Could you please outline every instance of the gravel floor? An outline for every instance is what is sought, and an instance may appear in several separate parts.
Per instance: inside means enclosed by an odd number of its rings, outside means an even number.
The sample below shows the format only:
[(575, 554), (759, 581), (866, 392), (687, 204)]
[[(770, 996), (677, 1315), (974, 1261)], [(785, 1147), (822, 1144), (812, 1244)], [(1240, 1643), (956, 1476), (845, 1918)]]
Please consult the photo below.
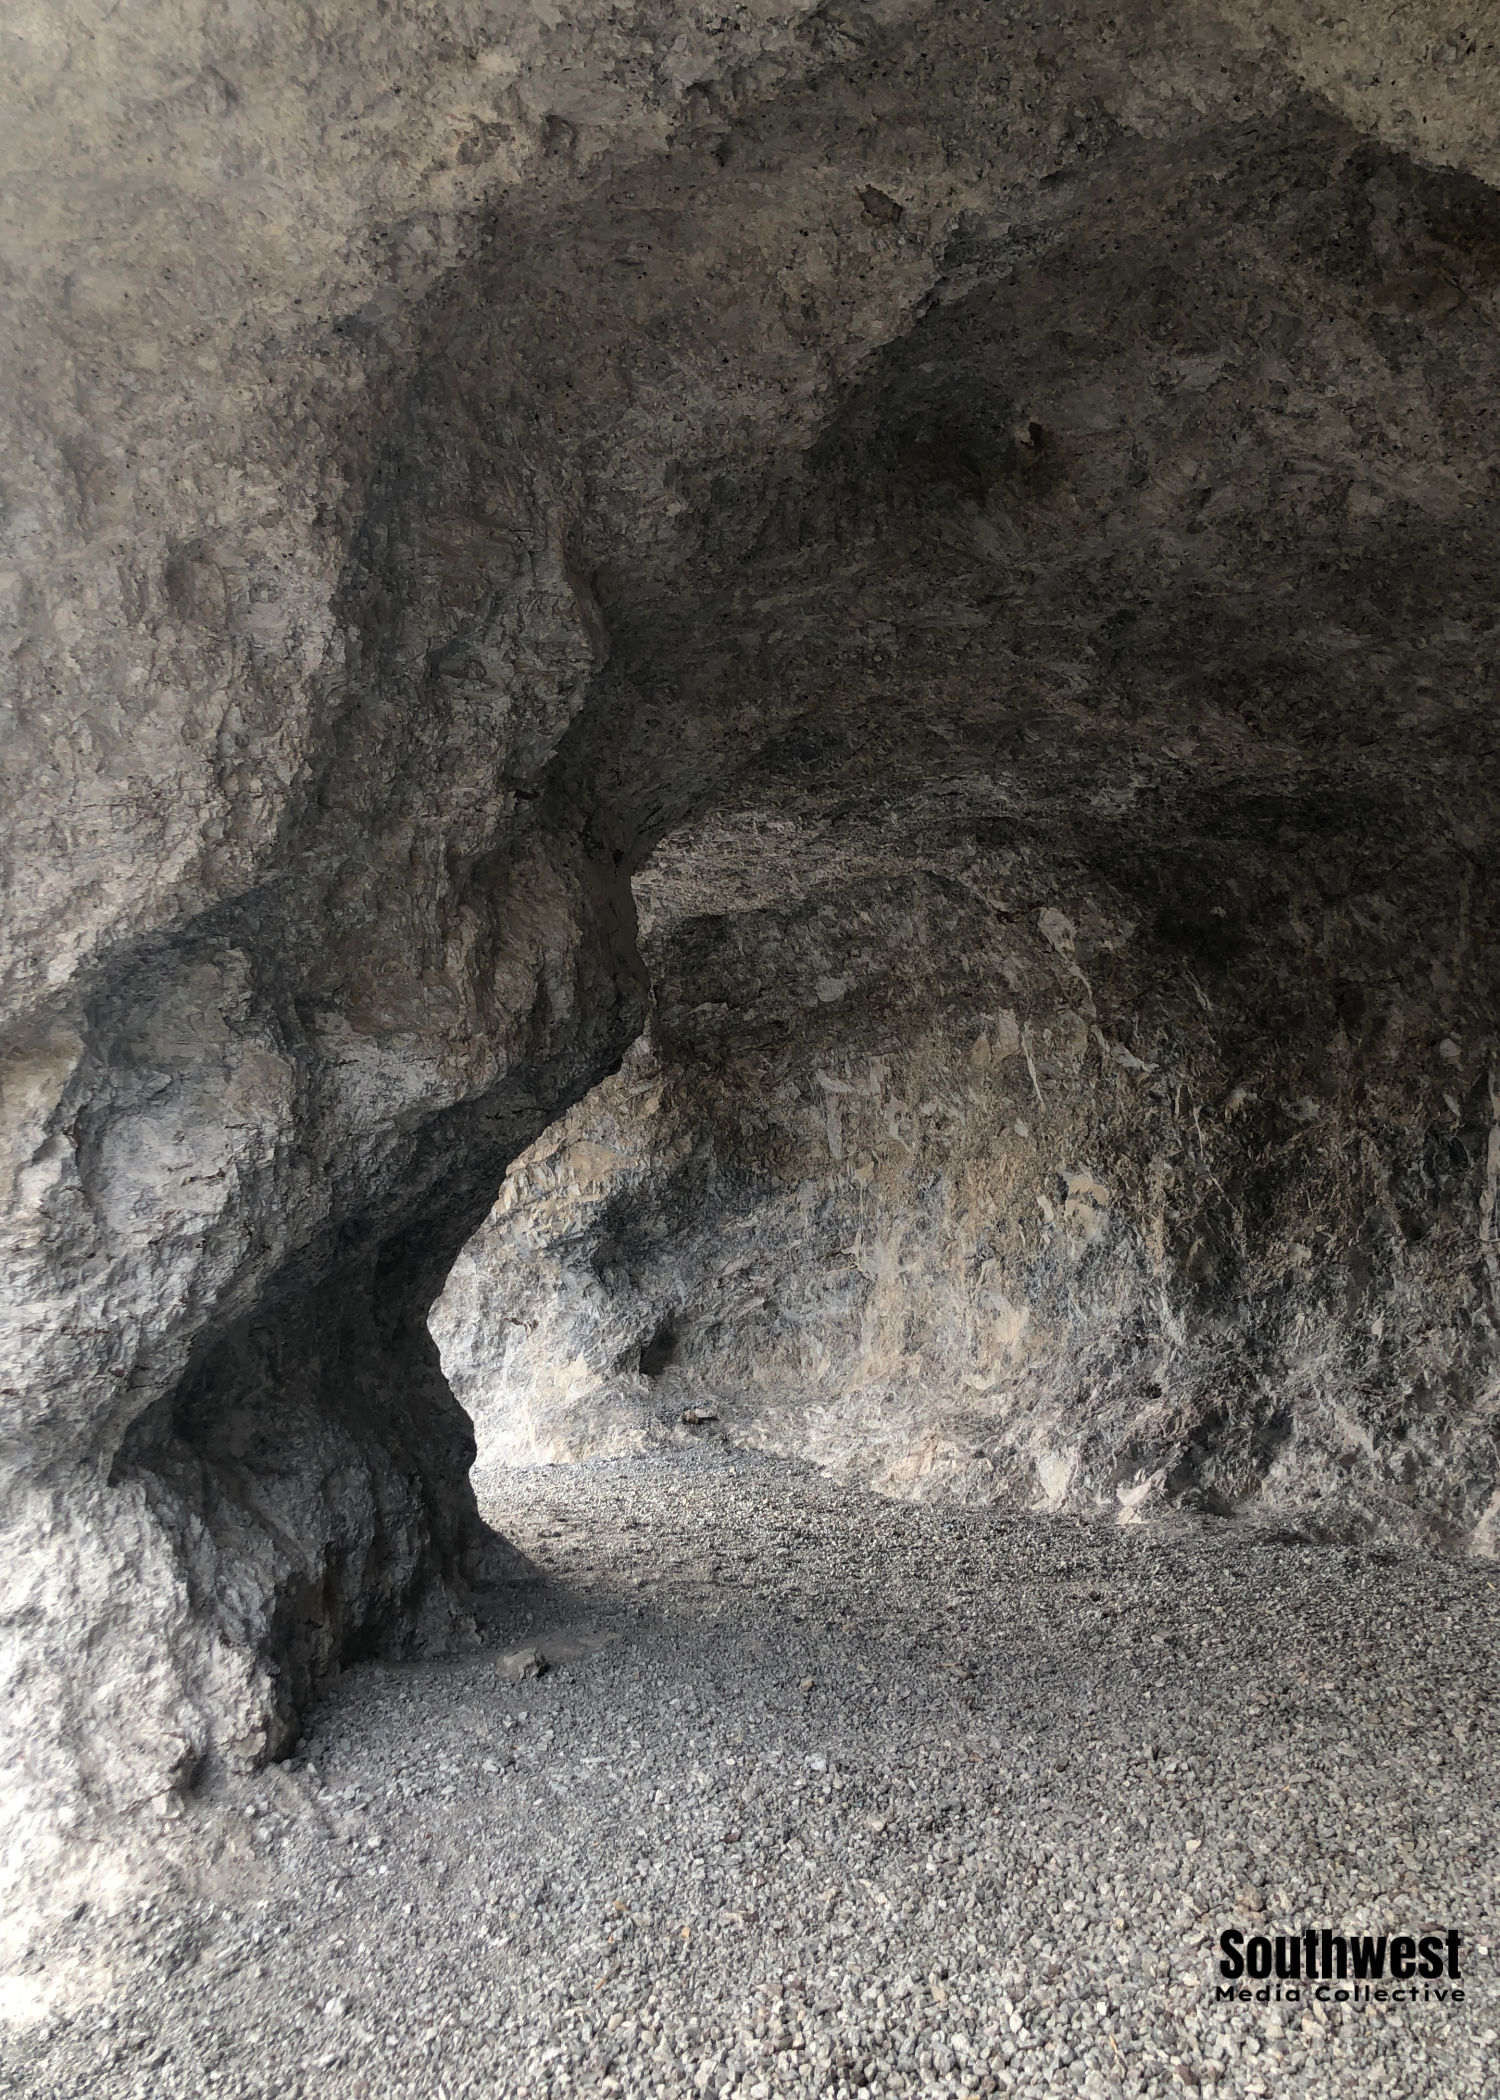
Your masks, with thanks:
[[(111, 1911), (108, 1892), (0, 1984), (12, 2016), (0, 2091), (41, 2095), (458, 2096), (880, 2094), (1161, 2094), (1496, 2095), (1500, 1994), (1491, 1957), (1499, 1812), (1492, 1722), (1500, 1575), (1492, 1566), (1256, 1540), (1225, 1529), (1176, 1536), (882, 1503), (796, 1465), (698, 1448), (680, 1456), (509, 1474), (488, 1483), (488, 1512), (543, 1571), (494, 1630), (497, 1645), (456, 1663), (354, 1669), (318, 1718), (309, 1756), (191, 1809), (157, 1855), (158, 1894)], [(1308, 1927), (1463, 1931), (1466, 2001), (1366, 2008), (1215, 2002), (1217, 1933)], [(537, 1644), (555, 1665), (536, 1682), (507, 1683), (499, 1650)]]

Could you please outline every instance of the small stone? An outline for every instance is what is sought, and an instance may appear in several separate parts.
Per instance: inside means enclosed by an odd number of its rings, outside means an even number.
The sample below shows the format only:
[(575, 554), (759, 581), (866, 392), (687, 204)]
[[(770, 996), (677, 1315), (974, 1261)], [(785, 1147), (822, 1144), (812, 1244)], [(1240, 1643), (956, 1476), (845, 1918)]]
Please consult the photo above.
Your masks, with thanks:
[(858, 192), (860, 202), (867, 217), (879, 225), (892, 226), (899, 224), (904, 215), (904, 207), (885, 192), (873, 186), (867, 186)]

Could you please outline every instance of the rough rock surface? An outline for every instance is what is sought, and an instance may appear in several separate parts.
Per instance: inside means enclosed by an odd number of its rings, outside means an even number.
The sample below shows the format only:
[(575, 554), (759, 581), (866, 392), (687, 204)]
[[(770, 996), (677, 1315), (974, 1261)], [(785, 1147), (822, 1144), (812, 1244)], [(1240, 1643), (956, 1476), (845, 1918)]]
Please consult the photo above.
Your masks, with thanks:
[(520, 1160), (435, 1314), (434, 1331), (487, 1454), (539, 1458), (626, 1447), (686, 1405), (713, 1408), (750, 1439), (852, 1466), (891, 1487), (1140, 1513), (1155, 1499), (1297, 1519), (1322, 1535), (1380, 1529), (1490, 1552), (1497, 1513), (1496, 972), (1489, 574), (1495, 297), (1449, 256), (1418, 292), (1411, 264), (1438, 228), (1500, 229), (1490, 191), (1419, 171), (1299, 102), (1276, 120), (1217, 127), (1188, 162), (1118, 140), (1077, 192), (1044, 191), (1032, 223), (956, 235), (941, 296), (849, 386), (731, 574), (636, 638), (642, 690), (688, 686), (687, 730), (652, 697), (629, 715), (614, 764), (680, 809), (713, 725), (731, 719), (746, 739), (712, 811), (667, 833), (636, 880), (655, 991), (649, 1046)]
[[(309, 1689), (340, 1657), (465, 1639), (474, 1591), (501, 1557), (468, 1492), (469, 1431), (438, 1371), (424, 1316), (512, 1158), (613, 1067), (643, 1017), (629, 875), (668, 834), (716, 854), (714, 823), (832, 825), (848, 768), (851, 850), (882, 890), (885, 934), (920, 922), (973, 830), (980, 911), (1013, 910), (1029, 989), (960, 1014), (942, 989), (889, 1077), (905, 1089), (1011, 1012), (1039, 1031), (1072, 1010), (1185, 1087), (1138, 1174), (1192, 1129), (1225, 1206), (1177, 1202), (1221, 1275), (1242, 1206), (1216, 1148), (1220, 1077), (1261, 1097), (1246, 1113), (1291, 1180), (1315, 1130), (1345, 1135), (1333, 1231), (1365, 1219), (1394, 1175), (1425, 1252), (1374, 1240), (1351, 1283), (1432, 1324), (1377, 1388), (1420, 1424), (1411, 1456), (1442, 1534), (1473, 1532), (1487, 1488), (1473, 1445), (1489, 1385), (1488, 754), (1492, 548), (1495, 52), (1439, 0), (1325, 29), (1278, 5), (1026, 14), (923, 5), (594, 6), (113, 10), (35, 4), (4, 22), (4, 1006), (3, 1799), (11, 1860), (94, 1808), (160, 1802), (214, 1766), (276, 1751)], [(1100, 1125), (1158, 1115), (1128, 1070), (1113, 1111), (1067, 1040), (1036, 1064), (1057, 1118), (1030, 1178), (1086, 1168), (1109, 1193), (1096, 1278), (1079, 1298), (1061, 1245), (1036, 1287), (1038, 1328), (1109, 1306), (1132, 1333), (1167, 1261)], [(893, 864), (879, 810), (954, 790), (955, 806)], [(708, 978), (739, 967), (689, 893), (675, 917)], [(1186, 956), (1220, 1034), (1187, 1036), (1182, 973), (1153, 984), (1161, 946)], [(1211, 841), (1240, 871), (1199, 923), (1193, 841)], [(1269, 1278), (1300, 1199), (1257, 1196), (1272, 1217), (1245, 1260)], [(772, 865), (766, 906), (811, 953), (815, 916)], [(870, 1086), (855, 1037), (820, 1052), (830, 1079)], [(1021, 1249), (984, 1255), (1019, 1318)], [(1111, 987), (1092, 957), (1146, 911)], [(1321, 1349), (1353, 1349), (1347, 1326), (1301, 1302)], [(1044, 910), (1070, 920), (1075, 955), (1035, 947)], [(979, 832), (1003, 793), (1030, 846)], [(1318, 1286), (1351, 1262), (1299, 1236)], [(1250, 1416), (1225, 1392), (1229, 1473)]]

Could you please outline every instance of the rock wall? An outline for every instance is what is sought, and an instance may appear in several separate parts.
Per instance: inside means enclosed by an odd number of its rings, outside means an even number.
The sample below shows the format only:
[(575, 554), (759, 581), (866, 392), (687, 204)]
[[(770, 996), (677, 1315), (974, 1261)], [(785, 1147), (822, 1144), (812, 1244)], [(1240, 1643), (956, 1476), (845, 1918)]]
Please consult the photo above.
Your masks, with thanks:
[(1463, 175), (1433, 175), (1296, 97), (1274, 116), (1206, 125), (1188, 151), (1111, 134), (1086, 180), (1005, 223), (963, 221), (914, 323), (837, 392), (816, 441), (698, 593), (630, 635), (611, 672), (642, 696), (591, 763), (626, 805), (685, 812), (712, 733), (718, 810), (668, 832), (637, 878), (656, 1003), (647, 1058), (604, 1085), (520, 1161), (433, 1317), (446, 1364), (491, 1460), (611, 1450), (706, 1409), (738, 1435), (855, 1469), (887, 1485), (1137, 1513), (1156, 1504), (1491, 1549), (1496, 1515), (1496, 1172), (1492, 742), (1493, 193)]
[[(488, 1206), (507, 1160), (616, 1059), (641, 1022), (634, 919), (616, 823), (580, 781), (548, 782), (548, 764), (609, 651), (595, 598), (569, 547), (582, 489), (564, 441), (505, 342), (507, 286), (612, 164), (658, 153), (681, 119), (681, 68), (764, 90), (797, 61), (794, 4), (701, 30), (670, 6), (633, 23), (468, 8), (381, 19), (270, 7), (240, 21), (191, 7), (109, 19), (25, 9), (8, 23), (5, 577), (7, 632), (4, 995), (6, 1532), (0, 1600), (6, 1863), (15, 1870), (102, 1810), (161, 1804), (216, 1762), (278, 1751), (317, 1675), (360, 1649), (465, 1637), (467, 1584), (497, 1567), (466, 1484), (472, 1432), (443, 1384), (422, 1319), (453, 1254)], [(536, 295), (529, 342), (559, 355), (556, 303)]]
[[(658, 1001), (648, 1042), (514, 1164), (493, 1214), (457, 1262), (432, 1321), (451, 1383), (478, 1426), (480, 1465), (563, 1460), (708, 1433), (813, 1458), (898, 1495), (943, 1495), (1139, 1521), (1168, 1513), (1287, 1526), (1317, 1537), (1399, 1536), (1458, 1551), (1495, 1549), (1500, 1127), (1482, 1018), (1488, 998), (1433, 998), (1457, 938), (1494, 958), (1492, 901), (1459, 929), (1467, 867), (1436, 849), (1425, 858), (1432, 921), (1419, 929), (1411, 896), (1394, 911), (1388, 867), (1341, 864), (1334, 897), (1282, 854), (1244, 849), (1244, 807), (1212, 812), (1226, 838), (1197, 834), (1168, 771), (1143, 792), (1182, 827), (1133, 895), (1100, 878), (1104, 841), (1066, 867), (1050, 837), (1017, 851), (1015, 823), (969, 779), (936, 810), (897, 801), (858, 835), (846, 810), (841, 872), (808, 895), (674, 921), (652, 943)], [(746, 812), (691, 842), (713, 867), (797, 861), (784, 827)], [(718, 1430), (680, 1427), (685, 1411), (713, 1417)]]
[[(20, 7), (6, 17), (3, 841), (4, 1369), (0, 1808), (13, 1864), (101, 1810), (162, 1802), (221, 1760), (274, 1754), (319, 1675), (360, 1649), (464, 1638), (467, 1587), (504, 1560), (472, 1514), (469, 1431), (436, 1366), (424, 1314), (512, 1159), (619, 1061), (645, 1012), (629, 877), (655, 852), (664, 956), (736, 992), (724, 902), (697, 898), (714, 823), (790, 826), (748, 904), (773, 952), (811, 942), (849, 765), (862, 766), (872, 959), (963, 876), (966, 830), (893, 860), (876, 822), (889, 772), (914, 810), (957, 802), (1018, 926), (1056, 909), (1083, 945), (1150, 909), (1125, 1007), (1145, 1008), (1157, 958), (1214, 944), (1192, 893), (1138, 863), (1175, 850), (1175, 815), (1132, 829), (1131, 810), (1165, 777), (1206, 838), (1238, 808), (1258, 871), (1300, 901), (1323, 864), (1321, 810), (1362, 867), (1404, 826), (1401, 867), (1326, 893), (1355, 932), (1296, 918), (1339, 956), (1377, 938), (1409, 1043), (1438, 1027), (1457, 1044), (1454, 1139), (1403, 1064), (1391, 1099), (1430, 1178), (1439, 1246), (1474, 1229), (1485, 991), (1495, 223), (1486, 161), (1495, 54), (1435, 5), (1325, 31), (1263, 6), (1029, 17), (889, 0), (858, 10), (781, 4), (302, 9)], [(912, 984), (904, 1039), (871, 1016), (770, 1086), (799, 1089), (785, 1145), (826, 1146), (831, 1101), (891, 1215), (906, 1199), (863, 1131), (986, 1042), (1010, 1085), (1002, 1010), (1040, 1031), (1070, 984), (1087, 1041), (1126, 1042), (1081, 945), (1070, 962), (1027, 932), (1017, 992), (982, 943), (960, 999)], [(1020, 1172), (1089, 1168), (1109, 1191), (1097, 1303), (1144, 1305), (1168, 1255), (1130, 1241), (1130, 1165), (1095, 1131), (1073, 1036), (1031, 1059), (1067, 1137), (1004, 1140), (1003, 1088), (945, 1168), (960, 1208)], [(1222, 1077), (1293, 1024), (1304, 948), (1278, 933), (1276, 995), (1252, 1023), (1233, 1008), (1272, 980), (1236, 964)], [(666, 998), (656, 1028), (670, 1102), (761, 1049), (696, 1045)], [(1065, 811), (1065, 843), (1035, 868), (968, 818), (1007, 801), (1038, 838)], [(1152, 1008), (1120, 1082), (1136, 1116), (1171, 1063)], [(1433, 1317), (1482, 1351), (1480, 1285), (1448, 1278)], [(1455, 1421), (1479, 1407), (1479, 1358), (1448, 1357)], [(1077, 1293), (1060, 1267), (1035, 1300), (1062, 1337)], [(681, 1129), (699, 1160), (719, 1112), (708, 1081)], [(1202, 1104), (1223, 1098), (1206, 1036), (1184, 1051)], [(1365, 1128), (1342, 1077), (1312, 1128)], [(922, 1354), (892, 1311), (871, 1364)], [(1090, 861), (1081, 795), (1109, 821), (1105, 862)], [(986, 1253), (1019, 1308), (1018, 1248)]]

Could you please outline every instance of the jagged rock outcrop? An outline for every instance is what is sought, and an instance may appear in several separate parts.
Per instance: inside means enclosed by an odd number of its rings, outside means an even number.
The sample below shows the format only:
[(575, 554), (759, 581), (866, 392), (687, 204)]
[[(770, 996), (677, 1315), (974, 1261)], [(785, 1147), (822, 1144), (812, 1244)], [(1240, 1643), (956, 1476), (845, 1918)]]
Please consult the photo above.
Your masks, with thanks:
[[(162, 1801), (219, 1760), (274, 1754), (319, 1675), (353, 1652), (464, 1637), (468, 1586), (496, 1572), (465, 1479), (472, 1444), (424, 1329), (429, 1304), (512, 1159), (618, 1063), (646, 1010), (629, 879), (649, 857), (664, 1122), (630, 1111), (660, 1221), (691, 1194), (705, 1290), (733, 1175), (785, 1249), (783, 1182), (801, 1155), (816, 1245), (853, 1248), (830, 1329), (821, 1404), (846, 1405), (875, 1227), (911, 1204), (931, 1274), (957, 1275), (985, 1211), (988, 1306), (965, 1281), (929, 1312), (878, 1310), (872, 1377), (912, 1396), (989, 1374), (1013, 1318), (1050, 1334), (1015, 1451), (1075, 1453), (1065, 1493), (1106, 1464), (1062, 1423), (1105, 1314), (1130, 1332), (1119, 1378), (1155, 1381), (1206, 1446), (1194, 1480), (1233, 1500), (1276, 1376), (1332, 1349), (1417, 1433), (1405, 1501), (1455, 1537), (1479, 1521), (1490, 1356), (1489, 743), (1496, 220), (1488, 180), (1494, 56), (1438, 4), (1329, 31), (1263, 6), (1031, 18), (892, 0), (850, 11), (760, 0), (729, 15), (662, 2), (636, 10), (261, 11), (250, 26), (195, 8), (7, 24), (5, 1009), (3, 1803), (13, 1860), (95, 1809)], [(1427, 1338), (1357, 1350), (1357, 1297)], [(1358, 1228), (1372, 1236), (1343, 1313), (1318, 1311)], [(793, 1319), (760, 1326), (767, 1362), (809, 1377)], [(1204, 1371), (1252, 1335), (1273, 1353), (1248, 1385)], [(1231, 1304), (1305, 1270), (1275, 1317)], [(1146, 1476), (1174, 1435), (1135, 1427)], [(703, 1344), (714, 1389), (738, 1344)], [(1150, 1304), (1188, 1337), (1151, 1341)]]

